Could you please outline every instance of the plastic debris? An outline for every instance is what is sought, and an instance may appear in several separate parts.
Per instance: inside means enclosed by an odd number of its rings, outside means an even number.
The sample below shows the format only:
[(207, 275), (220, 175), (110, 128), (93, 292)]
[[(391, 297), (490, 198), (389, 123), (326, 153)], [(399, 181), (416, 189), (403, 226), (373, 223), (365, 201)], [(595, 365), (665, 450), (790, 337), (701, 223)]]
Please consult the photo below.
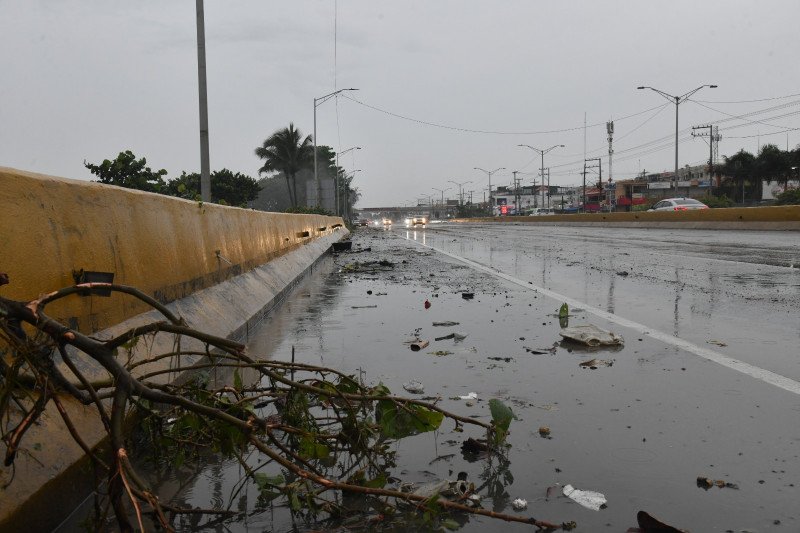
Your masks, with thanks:
[(430, 308), (432, 304), (426, 299), (424, 303), (424, 307), (426, 310)]
[(587, 368), (595, 370), (600, 366), (606, 366), (608, 367), (613, 366), (614, 361), (612, 360), (593, 359), (579, 363), (579, 366), (583, 368)]
[(586, 508), (597, 511), (601, 509), (605, 505), (607, 501), (604, 495), (601, 493), (593, 491), (586, 491), (575, 489), (572, 485), (568, 484), (564, 486), (562, 493), (577, 503)]
[(403, 383), (403, 388), (407, 391), (411, 393), (420, 394), (424, 393), (424, 388), (423, 384), (415, 380)]
[(551, 438), (550, 436), (551, 432), (550, 428), (546, 426), (543, 426), (539, 427), (538, 431), (541, 437), (546, 438)]
[(698, 476), (696, 482), (698, 487), (707, 490), (713, 487), (722, 488), (739, 489), (738, 485), (733, 483), (722, 480), (714, 480), (710, 478), (703, 476)]
[(616, 334), (593, 325), (589, 324), (564, 328), (559, 333), (563, 338), (590, 346), (616, 346), (625, 344), (622, 336)]
[(454, 339), (455, 337), (455, 333), (452, 333), (447, 335), (439, 337), (435, 337), (435, 341), (440, 341), (450, 339)]
[(712, 344), (721, 347), (725, 347), (729, 346), (725, 342), (718, 340), (711, 340), (707, 341), (708, 344)]
[(461, 295), (463, 299), (468, 300), (470, 300), (474, 298), (474, 293), (468, 292), (463, 292)]
[(461, 396), (457, 397), (462, 400), (476, 400), (478, 397), (477, 393), (473, 392), (471, 392), (466, 395)]
[(457, 342), (463, 341), (467, 336), (466, 334), (454, 333), (453, 336), (454, 341)]
[(527, 508), (527, 500), (519, 498), (517, 498), (512, 502), (512, 506), (515, 511), (520, 511)]
[(429, 341), (425, 340), (417, 340), (419, 341), (412, 342), (410, 345), (410, 349), (413, 351), (419, 351), (423, 349), (429, 345)]
[(432, 326), (437, 327), (450, 327), (455, 326), (460, 324), (459, 322), (451, 321), (442, 321), (440, 322), (434, 322), (433, 321)]

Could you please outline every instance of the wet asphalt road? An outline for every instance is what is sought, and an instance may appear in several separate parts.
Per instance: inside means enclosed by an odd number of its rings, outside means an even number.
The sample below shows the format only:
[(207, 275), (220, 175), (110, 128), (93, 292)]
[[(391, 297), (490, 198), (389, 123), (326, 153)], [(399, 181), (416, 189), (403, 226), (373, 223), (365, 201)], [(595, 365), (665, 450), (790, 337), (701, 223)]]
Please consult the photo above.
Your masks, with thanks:
[[(588, 350), (560, 343), (557, 310), (562, 302), (535, 290), (539, 285), (601, 309), (798, 380), (798, 270), (787, 266), (798, 249), (798, 234), (746, 234), (737, 241), (725, 233), (657, 231), (603, 230), (598, 240), (586, 229), (477, 226), (438, 226), (421, 231), (361, 229), (354, 234), (354, 246), (372, 250), (326, 258), (249, 340), (249, 353), (267, 358), (288, 358), (294, 345), (298, 359), (363, 374), (365, 381), (382, 382), (401, 395), (403, 383), (418, 379), (426, 389), (421, 396), (441, 398), (441, 406), (461, 414), (489, 420), (488, 399), (499, 398), (509, 405), (520, 420), (512, 422), (507, 466), (463, 456), (460, 443), (477, 432), (456, 433), (447, 421), (436, 434), (424, 434), (397, 443), (398, 467), (392, 474), (406, 481), (427, 482), (465, 470), (480, 489), (485, 507), (509, 514), (515, 497), (530, 502), (522, 515), (555, 522), (576, 521), (580, 532), (623, 532), (636, 525), (636, 511), (644, 510), (679, 528), (695, 532), (800, 532), (800, 396), (630, 328), (573, 306), (570, 324), (592, 323), (625, 337), (623, 348)], [(183, 481), (182, 502), (203, 506), (227, 493), (242, 474), (234, 465), (211, 465), (192, 481)], [(546, 497), (548, 487), (567, 485), (602, 492), (609, 502), (601, 511), (587, 510), (563, 496)], [(289, 531), (292, 525), (276, 514), (249, 517), (247, 524), (228, 524), (231, 531)], [(506, 272), (528, 287), (486, 273), (427, 248), (423, 243)], [(531, 530), (528, 526), (471, 518), (462, 531)], [(386, 260), (394, 266), (384, 270), (351, 270), (355, 262)], [(739, 488), (698, 488), (698, 475), (734, 484)], [(405, 342), (417, 335), (432, 342), (428, 348), (413, 353)], [(463, 342), (432, 340), (452, 331), (468, 335)], [(475, 391), (479, 400), (471, 405), (454, 397)], [(578, 366), (589, 359), (600, 359), (595, 370)], [(434, 321), (456, 321), (457, 327), (432, 327)], [(539, 426), (549, 426), (551, 439), (539, 436)], [(474, 300), (462, 300), (462, 291), (475, 292)]]

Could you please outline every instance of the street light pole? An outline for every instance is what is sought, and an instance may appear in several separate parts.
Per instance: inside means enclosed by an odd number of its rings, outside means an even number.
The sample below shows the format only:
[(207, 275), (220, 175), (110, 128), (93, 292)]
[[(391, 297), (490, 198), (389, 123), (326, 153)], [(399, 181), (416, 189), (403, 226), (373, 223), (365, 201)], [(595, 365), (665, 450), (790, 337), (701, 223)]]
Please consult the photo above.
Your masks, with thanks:
[(340, 155), (343, 155), (353, 150), (359, 150), (362, 148), (359, 146), (354, 146), (336, 154), (336, 163), (335, 161), (336, 171), (334, 177), (335, 203), (335, 212), (336, 216), (339, 216), (339, 198), (338, 183), (339, 171), (338, 160)]
[(200, 189), (202, 202), (211, 202), (210, 179), (209, 138), (207, 92), (206, 58), (205, 47), (204, 10), (203, 0), (196, 0), (196, 15), (198, 62), (200, 138), (201, 170)]
[(704, 87), (715, 88), (719, 86), (712, 84), (704, 84), (680, 96), (674, 96), (666, 93), (658, 89), (648, 86), (640, 86), (636, 88), (640, 90), (645, 89), (650, 89), (664, 97), (669, 101), (675, 104), (675, 162), (674, 173), (675, 189), (677, 192), (678, 172), (679, 167), (678, 158), (678, 146), (679, 124), (679, 104), (685, 101), (692, 95)]
[[(542, 178), (541, 182), (544, 186), (544, 155), (554, 149), (560, 147), (566, 147), (562, 144), (558, 145), (554, 145), (546, 149), (541, 149), (525, 144), (519, 144), (518, 147), (527, 147), (533, 150), (541, 155), (541, 168), (540, 170)], [(542, 186), (542, 207), (544, 207), (545, 201), (544, 189)]]
[(463, 206), (463, 186), (472, 182), (471, 180), (463, 182), (457, 182), (452, 180), (448, 180), (448, 182), (452, 183), (458, 186), (459, 190), (459, 194), (460, 206), (464, 207)]
[(488, 175), (489, 195), (489, 200), (490, 216), (494, 215), (493, 207), (494, 208), (492, 199), (491, 176), (495, 173), (500, 170), (504, 170), (506, 167), (499, 167), (491, 171), (489, 171), (479, 167), (474, 167), (474, 169), (484, 172)]
[(318, 175), (317, 152), (317, 128), (316, 111), (317, 107), (326, 101), (344, 91), (356, 91), (356, 88), (347, 88), (345, 89), (340, 89), (320, 97), (313, 99), (313, 141), (314, 145), (313, 149), (314, 167), (314, 175), (316, 194), (316, 206), (321, 207), (321, 183)]

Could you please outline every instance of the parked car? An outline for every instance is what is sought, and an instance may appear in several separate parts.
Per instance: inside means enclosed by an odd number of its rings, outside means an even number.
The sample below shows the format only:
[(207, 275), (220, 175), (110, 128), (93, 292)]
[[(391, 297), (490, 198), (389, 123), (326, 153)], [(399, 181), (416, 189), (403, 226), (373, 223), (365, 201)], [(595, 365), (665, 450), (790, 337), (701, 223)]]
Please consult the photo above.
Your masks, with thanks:
[(709, 207), (700, 201), (690, 198), (685, 198), (670, 198), (659, 201), (650, 209), (647, 211), (680, 211), (704, 209), (709, 209)]
[(555, 214), (553, 209), (547, 208), (531, 208), (526, 214), (529, 216), (538, 216), (551, 215)]

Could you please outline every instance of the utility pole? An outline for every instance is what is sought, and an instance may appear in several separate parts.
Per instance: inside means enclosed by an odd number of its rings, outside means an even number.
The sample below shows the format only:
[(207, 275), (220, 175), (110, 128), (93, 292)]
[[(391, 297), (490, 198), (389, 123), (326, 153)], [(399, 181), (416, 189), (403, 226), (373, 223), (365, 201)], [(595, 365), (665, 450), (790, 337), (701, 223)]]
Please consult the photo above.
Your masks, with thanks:
[(200, 128), (201, 174), (200, 184), (201, 198), (204, 202), (211, 202), (210, 179), (209, 140), (206, 63), (205, 44), (204, 13), (203, 0), (196, 0), (197, 51), (198, 55), (199, 108)]
[(548, 167), (546, 168), (547, 174), (547, 208), (550, 209), (551, 207), (551, 203), (550, 198), (551, 200), (550, 179), (550, 168)]
[(718, 132), (718, 126), (710, 125), (701, 125), (692, 127), (692, 130), (695, 130), (708, 129), (708, 132), (696, 133), (692, 131), (692, 137), (709, 137), (709, 162), (708, 164), (709, 174), (712, 185), (714, 181), (713, 172), (714, 165), (717, 161), (718, 147), (718, 143), (722, 136)]
[[(598, 168), (599, 172), (598, 190), (602, 190), (602, 159), (598, 157), (599, 158), (593, 158), (585, 159), (584, 170), (584, 212), (585, 210), (585, 197), (586, 193), (585, 188), (585, 177), (586, 169), (594, 168)], [(597, 161), (597, 165), (586, 165), (586, 163), (591, 161)]]
[(614, 121), (610, 121), (605, 125), (607, 126), (608, 142), (608, 178), (610, 183), (612, 179), (612, 166), (613, 144)]

